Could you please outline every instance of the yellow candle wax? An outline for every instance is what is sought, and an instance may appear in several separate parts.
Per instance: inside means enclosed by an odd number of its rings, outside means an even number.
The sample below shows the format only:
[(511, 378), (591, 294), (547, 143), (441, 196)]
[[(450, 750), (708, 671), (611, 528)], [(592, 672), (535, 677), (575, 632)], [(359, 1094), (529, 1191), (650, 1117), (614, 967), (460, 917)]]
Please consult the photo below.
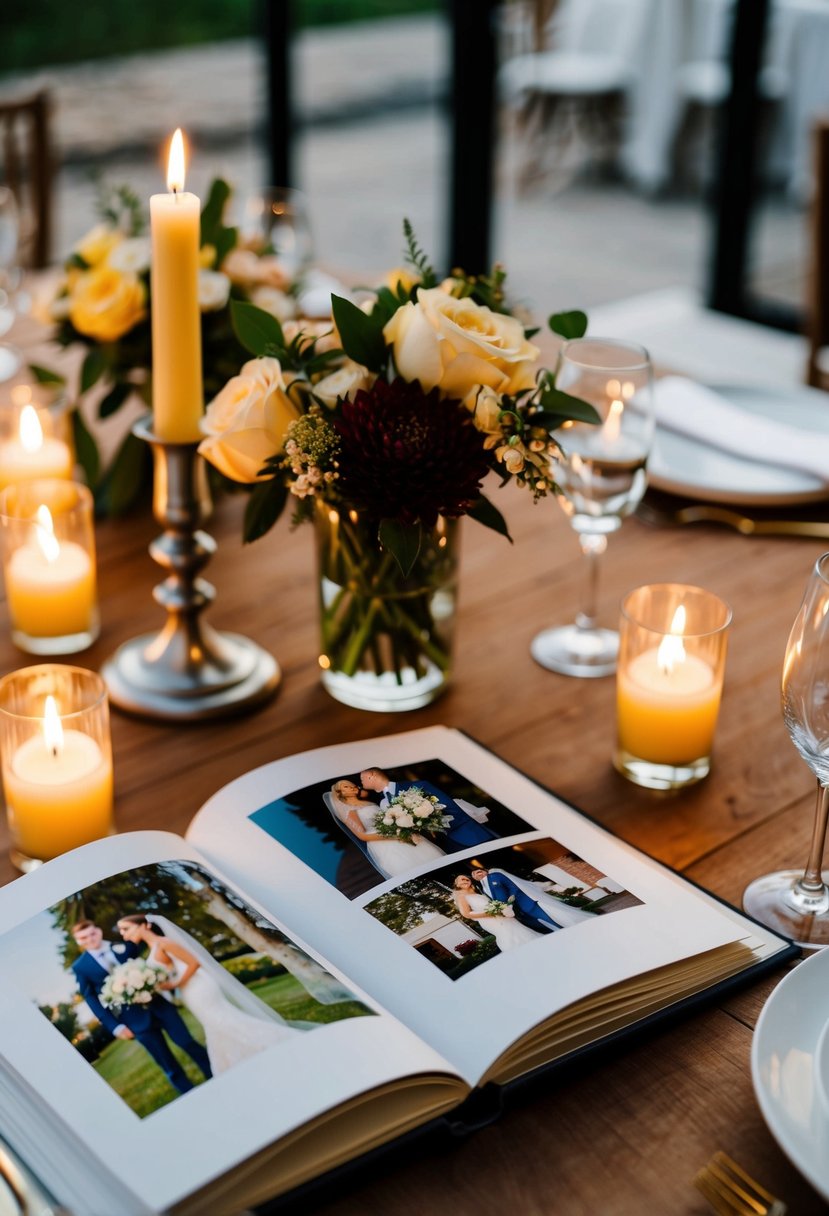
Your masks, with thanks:
[(617, 717), (620, 748), (637, 758), (659, 764), (680, 765), (710, 755), (721, 694), (721, 685), (709, 664), (697, 656), (686, 654), (669, 667), (659, 660), (659, 648), (653, 648), (635, 656), (617, 675)]
[[(193, 194), (183, 193), (184, 171), (180, 132), (176, 132), (171, 148), (168, 186), (172, 193), (152, 196), (150, 200), (152, 248), (151, 292), (153, 429), (160, 438), (170, 442), (190, 443), (201, 438), (200, 424), (203, 408), (200, 313), (198, 301), (198, 283), (200, 232), (200, 200)], [(180, 164), (173, 160), (180, 154)]]
[(21, 412), (18, 436), (0, 442), (0, 491), (9, 485), (36, 479), (51, 478), (70, 480), (73, 472), (73, 458), (68, 444), (55, 437), (45, 437), (36, 411), (32, 405), (26, 405)]
[(65, 730), (60, 746), (50, 746), (43, 736), (32, 737), (19, 746), (4, 766), (4, 783), (11, 835), (17, 847), (28, 856), (44, 860), (108, 834), (112, 827), (113, 784), (111, 759), (89, 735), (77, 730)]
[(13, 629), (31, 637), (62, 637), (88, 632), (92, 626), (96, 610), (96, 583), (94, 565), (90, 555), (79, 545), (73, 542), (58, 542), (51, 538), (55, 549), (45, 549), (34, 539), (12, 552), (6, 567), (6, 589), (10, 618)]

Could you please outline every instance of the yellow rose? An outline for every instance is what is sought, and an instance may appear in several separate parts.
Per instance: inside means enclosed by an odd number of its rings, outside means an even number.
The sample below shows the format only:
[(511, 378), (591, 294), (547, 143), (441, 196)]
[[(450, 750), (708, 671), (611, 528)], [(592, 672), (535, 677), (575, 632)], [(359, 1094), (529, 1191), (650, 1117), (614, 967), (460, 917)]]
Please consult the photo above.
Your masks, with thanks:
[(288, 425), (301, 413), (286, 392), (293, 375), (283, 373), (279, 361), (270, 356), (248, 361), (242, 368), (239, 375), (231, 379), (208, 406), (202, 425), (207, 437), (199, 444), (199, 452), (227, 477), (248, 484), (257, 481), (267, 459), (283, 450)]
[(367, 390), (373, 385), (377, 377), (362, 366), (349, 360), (341, 367), (319, 380), (314, 386), (314, 395), (326, 406), (333, 409), (339, 399), (347, 399), (352, 402), (360, 389)]
[(124, 234), (118, 229), (102, 223), (94, 227), (75, 245), (74, 250), (91, 268), (97, 266), (106, 260), (112, 251), (124, 238)]
[(407, 293), (411, 292), (412, 288), (420, 282), (419, 277), (407, 269), (398, 267), (388, 272), (386, 279), (386, 286), (395, 293), (400, 286)]
[(439, 287), (418, 290), (416, 300), (399, 308), (383, 329), (386, 342), (392, 346), (395, 364), (400, 375), (408, 381), (418, 380), (426, 391), (438, 387), (442, 395), (464, 399), (478, 385), (485, 385), (500, 393), (508, 393), (531, 387), (535, 381), (535, 362), (540, 351), (525, 338), (523, 328), (518, 321), (477, 304), (469, 298), (457, 299)]
[(116, 341), (146, 316), (146, 295), (144, 286), (134, 274), (128, 273), (123, 274), (109, 267), (102, 265), (79, 276), (72, 290), (68, 317), (80, 333), (102, 342)]

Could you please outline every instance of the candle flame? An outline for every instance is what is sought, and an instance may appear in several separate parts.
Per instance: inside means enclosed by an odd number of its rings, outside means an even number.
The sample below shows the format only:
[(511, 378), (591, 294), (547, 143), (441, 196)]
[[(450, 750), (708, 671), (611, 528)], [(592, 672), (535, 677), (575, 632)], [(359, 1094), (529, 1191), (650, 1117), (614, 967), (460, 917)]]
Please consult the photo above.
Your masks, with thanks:
[(168, 189), (175, 194), (184, 191), (185, 175), (185, 166), (184, 143), (181, 129), (177, 128), (172, 137), (168, 160), (167, 183)]
[(686, 611), (683, 605), (679, 605), (674, 613), (669, 632), (663, 639), (657, 651), (657, 665), (662, 673), (670, 675), (677, 666), (685, 661), (686, 653), (682, 639), (686, 623)]
[(43, 444), (43, 430), (36, 409), (30, 404), (26, 404), (21, 411), (19, 426), (19, 436), (21, 445), (27, 453), (33, 453), (39, 450)]
[(601, 429), (602, 438), (608, 442), (613, 443), (617, 441), (619, 437), (624, 406), (623, 401), (617, 398), (612, 401), (610, 405), (608, 414)]
[(40, 505), (35, 514), (36, 523), (34, 529), (35, 539), (47, 562), (52, 563), (57, 559), (60, 551), (59, 542), (55, 536), (53, 520), (49, 509), (44, 505)]
[(44, 742), (53, 756), (57, 756), (63, 748), (64, 742), (64, 735), (55, 698), (51, 695), (46, 695), (42, 727)]

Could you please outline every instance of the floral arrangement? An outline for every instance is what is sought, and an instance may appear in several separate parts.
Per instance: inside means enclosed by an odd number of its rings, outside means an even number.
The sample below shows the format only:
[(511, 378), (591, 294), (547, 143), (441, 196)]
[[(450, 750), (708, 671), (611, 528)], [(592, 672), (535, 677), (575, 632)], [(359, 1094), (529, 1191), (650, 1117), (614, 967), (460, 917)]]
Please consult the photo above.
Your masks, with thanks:
[[(291, 502), (294, 523), (315, 518), (318, 524), (321, 601), (323, 680), (333, 695), (348, 699), (343, 682), (357, 676), (368, 690), (369, 679), (402, 687), (428, 678), (437, 690), (447, 678), (455, 575), (454, 521), (465, 514), (509, 538), (507, 522), (482, 488), (490, 472), (540, 499), (556, 491), (552, 459), (559, 446), (553, 433), (565, 420), (600, 421), (592, 405), (558, 390), (553, 374), (540, 366), (534, 335), (508, 308), (503, 268), (477, 278), (459, 270), (439, 279), (406, 221), (407, 268), (395, 271), (362, 305), (333, 296), (333, 328), (327, 333), (287, 333), (276, 318), (245, 302), (232, 302), (231, 315), (240, 341), (253, 356), (208, 405), (200, 451), (220, 472), (251, 489), (243, 527), (246, 542), (264, 535)], [(564, 338), (582, 336), (588, 320), (580, 311), (551, 315), (549, 328)]]
[(402, 793), (392, 796), (388, 801), (388, 806), (378, 811), (374, 822), (375, 830), (378, 834), (411, 843), (414, 836), (423, 833), (441, 832), (450, 826), (453, 817), (442, 815), (445, 805), (434, 795), (427, 795), (419, 786), (412, 786)]
[[(147, 217), (137, 197), (125, 186), (103, 192), (99, 200), (100, 222), (78, 242), (65, 264), (55, 293), (45, 306), (46, 317), (57, 325), (53, 337), (63, 347), (79, 345), (86, 348), (78, 389), (82, 396), (98, 383), (105, 388), (97, 409), (100, 418), (110, 417), (136, 392), (151, 405), (150, 245)], [(247, 301), (286, 324), (296, 316), (298, 284), (292, 281), (280, 262), (264, 244), (241, 240), (237, 229), (226, 225), (223, 217), (232, 192), (226, 182), (218, 179), (211, 184), (201, 216), (201, 248), (198, 292), (201, 313), (205, 395), (212, 398), (237, 370), (245, 355), (231, 324), (230, 301)], [(128, 508), (142, 487), (149, 482), (148, 447), (129, 434), (103, 477), (95, 442), (76, 409), (74, 416), (76, 449), (90, 486), (95, 489), (99, 506), (116, 514)], [(31, 369), (41, 382), (60, 384), (63, 377), (36, 365)]]
[(101, 1003), (108, 1008), (118, 1009), (135, 1005), (149, 1004), (153, 998), (165, 976), (161, 970), (152, 966), (141, 957), (117, 965), (104, 981), (100, 993)]
[(515, 912), (511, 901), (502, 901), (493, 899), (488, 902), (484, 911), (484, 915), (488, 917), (504, 917), (509, 918), (515, 916)]

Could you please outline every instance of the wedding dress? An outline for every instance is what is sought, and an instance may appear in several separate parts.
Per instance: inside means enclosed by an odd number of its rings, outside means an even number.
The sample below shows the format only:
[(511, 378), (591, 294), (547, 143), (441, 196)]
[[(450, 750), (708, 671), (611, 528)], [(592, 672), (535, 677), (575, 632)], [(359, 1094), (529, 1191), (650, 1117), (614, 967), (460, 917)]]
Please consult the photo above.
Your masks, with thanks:
[(597, 913), (577, 908), (542, 890), (538, 884), (530, 880), (521, 878), (498, 867), (492, 867), (490, 874), (501, 874), (537, 903), (554, 921), (563, 928), (587, 921), (596, 920)]
[[(387, 878), (406, 873), (425, 864), (445, 857), (445, 851), (424, 837), (411, 844), (399, 840), (389, 839), (366, 842), (368, 856), (374, 866)], [(375, 832), (375, 820), (380, 808), (372, 802), (361, 806), (343, 802), (332, 796), (335, 813), (343, 821), (351, 810), (356, 812), (364, 831)]]
[[(214, 1075), (224, 1071), (243, 1060), (302, 1032), (286, 1025), (278, 1015), (268, 1016), (272, 1012), (263, 1005), (263, 1016), (256, 1016), (240, 1008), (229, 999), (216, 979), (201, 964), (178, 993), (182, 1003), (197, 1019), (203, 1027), (209, 1060)], [(173, 966), (162, 963), (157, 953), (158, 947), (153, 947), (148, 956), (150, 964), (165, 971), (177, 982), (186, 970), (186, 963), (170, 955)]]
[[(497, 916), (470, 917), (473, 924), (484, 929), (495, 937), (498, 948), (503, 952), (539, 939), (540, 934), (518, 921), (515, 917)], [(464, 895), (471, 911), (476, 912), (483, 912), (491, 901), (485, 894), (465, 890)]]

